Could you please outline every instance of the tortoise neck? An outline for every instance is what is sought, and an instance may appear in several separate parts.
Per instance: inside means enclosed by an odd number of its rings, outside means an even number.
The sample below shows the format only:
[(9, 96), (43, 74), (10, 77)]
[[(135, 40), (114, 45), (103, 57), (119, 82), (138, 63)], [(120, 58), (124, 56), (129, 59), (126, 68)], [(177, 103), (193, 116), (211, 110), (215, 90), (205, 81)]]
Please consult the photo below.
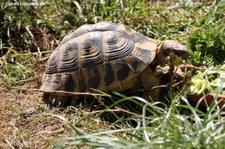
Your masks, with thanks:
[(159, 65), (163, 66), (168, 63), (167, 62), (166, 58), (163, 54), (163, 47), (162, 49), (164, 41), (160, 41), (162, 42), (158, 42), (157, 45), (156, 55), (154, 60), (153, 61), (150, 66), (158, 66)]

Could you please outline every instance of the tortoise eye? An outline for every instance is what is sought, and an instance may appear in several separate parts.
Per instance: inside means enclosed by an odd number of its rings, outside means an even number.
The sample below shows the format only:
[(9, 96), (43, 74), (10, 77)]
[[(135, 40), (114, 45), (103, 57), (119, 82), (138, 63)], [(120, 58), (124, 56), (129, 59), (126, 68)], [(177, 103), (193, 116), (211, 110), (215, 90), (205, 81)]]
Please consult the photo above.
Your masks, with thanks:
[(184, 50), (186, 51), (182, 50), (178, 50), (174, 52), (176, 53), (175, 54), (184, 60), (187, 60), (189, 56), (189, 55), (188, 51)]

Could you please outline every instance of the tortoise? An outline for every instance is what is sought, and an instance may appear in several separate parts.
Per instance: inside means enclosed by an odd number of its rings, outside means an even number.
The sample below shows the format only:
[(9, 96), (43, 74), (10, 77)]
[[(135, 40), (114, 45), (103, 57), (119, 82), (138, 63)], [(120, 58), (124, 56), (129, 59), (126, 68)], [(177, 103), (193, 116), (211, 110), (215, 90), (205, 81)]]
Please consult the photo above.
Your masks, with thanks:
[(57, 104), (65, 102), (70, 95), (69, 93), (74, 93), (78, 92), (82, 93), (87, 92), (91, 92), (95, 89), (109, 93), (113, 91), (122, 92), (132, 88), (139, 84), (143, 85), (144, 92), (147, 96), (158, 92), (153, 90), (153, 86), (158, 85), (161, 73), (156, 70), (157, 66), (163, 66), (170, 65), (170, 60), (172, 54), (184, 60), (188, 59), (188, 52), (186, 46), (177, 41), (169, 40), (162, 41), (149, 38), (124, 25), (105, 21), (94, 24), (83, 25), (73, 32), (65, 36), (61, 42), (51, 54), (47, 64), (43, 78), (43, 83), (40, 89), (44, 92), (44, 101), (50, 104)]

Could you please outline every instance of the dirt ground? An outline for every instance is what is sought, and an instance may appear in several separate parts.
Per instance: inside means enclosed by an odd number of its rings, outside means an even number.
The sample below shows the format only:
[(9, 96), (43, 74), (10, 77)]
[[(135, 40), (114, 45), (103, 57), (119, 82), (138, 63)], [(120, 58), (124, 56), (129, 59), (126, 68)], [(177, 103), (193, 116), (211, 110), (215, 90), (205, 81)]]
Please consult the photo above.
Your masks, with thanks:
[[(24, 91), (26, 92), (19, 92), (12, 89), (9, 93), (0, 92), (0, 121), (1, 119), (0, 126), (0, 148), (43, 148), (51, 146), (54, 142), (53, 137), (57, 138), (61, 134), (67, 133), (66, 128), (63, 121), (59, 119), (46, 116), (42, 113), (49, 112), (49, 110), (45, 110), (45, 105), (41, 99), (42, 93), (36, 92)], [(51, 139), (51, 142), (47, 141)]]
[(52, 108), (48, 107), (42, 100), (42, 93), (37, 91), (26, 90), (22, 90), (17, 88), (6, 92), (0, 90), (0, 149), (11, 148), (39, 148), (51, 148), (56, 145), (60, 145), (62, 139), (74, 133), (73, 129), (62, 119), (58, 118), (61, 117), (66, 118), (70, 124), (88, 132), (94, 131), (102, 128), (103, 129), (110, 127), (110, 128), (114, 128), (114, 126), (111, 126), (108, 122), (102, 121), (98, 118), (95, 117), (96, 111), (92, 113), (89, 109), (74, 107), (68, 107), (65, 109), (55, 108), (57, 107)]

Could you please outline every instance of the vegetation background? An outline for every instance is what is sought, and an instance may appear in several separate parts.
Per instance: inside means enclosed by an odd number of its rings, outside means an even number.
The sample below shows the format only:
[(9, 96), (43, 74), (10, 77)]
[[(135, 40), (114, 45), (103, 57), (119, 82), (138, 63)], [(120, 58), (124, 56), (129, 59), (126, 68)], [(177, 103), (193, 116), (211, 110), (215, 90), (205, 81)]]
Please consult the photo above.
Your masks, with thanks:
[[(169, 105), (157, 102), (150, 102), (136, 96), (128, 97), (120, 95), (110, 95), (111, 98), (120, 97), (114, 105), (125, 102), (130, 101), (136, 104), (141, 103), (142, 110), (140, 114), (129, 111), (118, 106), (105, 107), (104, 110), (91, 110), (83, 106), (69, 107), (65, 109), (55, 108), (47, 108), (42, 101), (42, 93), (30, 90), (39, 88), (41, 84), (41, 78), (45, 68), (45, 63), (51, 53), (65, 35), (73, 31), (83, 24), (94, 23), (104, 20), (124, 24), (149, 37), (162, 40), (167, 39), (177, 40), (187, 45), (190, 52), (188, 63), (200, 67), (212, 67), (217, 68), (225, 63), (225, 0), (208, 0), (204, 1), (198, 0), (125, 0), (50, 0), (46, 1), (42, 0), (35, 1), (29, 0), (19, 1), (1, 0), (0, 5), (0, 148), (62, 148), (66, 147), (79, 148), (225, 148), (225, 122), (223, 109), (213, 104), (202, 111), (188, 101), (185, 90), (170, 93)], [(101, 115), (107, 112), (111, 113), (117, 118), (113, 123), (102, 119)], [(126, 117), (117, 115), (118, 110), (130, 115)], [(198, 75), (197, 71), (189, 71), (193, 76)], [(147, 116), (146, 111), (152, 114)], [(135, 125), (129, 122), (134, 121)]]

